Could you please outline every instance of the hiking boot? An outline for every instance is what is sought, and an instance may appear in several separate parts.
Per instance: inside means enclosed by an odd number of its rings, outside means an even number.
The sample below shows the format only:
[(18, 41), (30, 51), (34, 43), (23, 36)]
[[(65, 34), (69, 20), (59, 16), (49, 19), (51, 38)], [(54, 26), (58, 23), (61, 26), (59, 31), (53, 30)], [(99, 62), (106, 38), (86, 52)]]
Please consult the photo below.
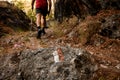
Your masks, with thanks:
[(43, 35), (46, 34), (44, 26), (41, 31), (42, 34), (43, 32)]
[(41, 37), (41, 34), (42, 32), (40, 28), (41, 27), (38, 27), (37, 38), (38, 39), (42, 38)]

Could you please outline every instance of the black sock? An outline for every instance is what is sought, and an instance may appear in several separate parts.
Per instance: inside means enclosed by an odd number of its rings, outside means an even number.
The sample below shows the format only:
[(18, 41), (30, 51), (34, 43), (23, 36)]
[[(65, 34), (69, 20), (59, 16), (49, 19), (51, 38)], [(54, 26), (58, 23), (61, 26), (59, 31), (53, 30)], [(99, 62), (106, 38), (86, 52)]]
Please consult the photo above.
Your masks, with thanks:
[(42, 28), (40, 27), (39, 25), (37, 28), (38, 30)]

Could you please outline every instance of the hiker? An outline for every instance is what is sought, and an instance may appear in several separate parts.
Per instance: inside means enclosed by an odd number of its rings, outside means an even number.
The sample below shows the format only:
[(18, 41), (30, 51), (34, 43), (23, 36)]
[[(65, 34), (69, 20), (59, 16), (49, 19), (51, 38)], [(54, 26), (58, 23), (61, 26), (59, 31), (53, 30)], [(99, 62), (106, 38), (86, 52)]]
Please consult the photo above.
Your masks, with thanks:
[[(46, 16), (48, 13), (48, 16), (51, 10), (51, 0), (36, 0), (36, 7), (35, 5), (36, 9), (36, 23), (38, 31), (37, 36), (38, 40), (41, 36), (41, 34), (46, 34), (45, 29), (47, 27), (46, 24)], [(31, 7), (32, 5), (32, 11), (34, 8), (34, 4), (35, 0), (32, 0)]]

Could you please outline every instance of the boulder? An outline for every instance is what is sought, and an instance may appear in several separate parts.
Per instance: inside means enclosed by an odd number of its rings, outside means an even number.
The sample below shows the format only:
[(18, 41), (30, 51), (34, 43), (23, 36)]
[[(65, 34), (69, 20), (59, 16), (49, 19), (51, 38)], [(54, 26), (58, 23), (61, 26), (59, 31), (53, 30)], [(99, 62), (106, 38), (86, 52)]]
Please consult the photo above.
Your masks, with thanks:
[(35, 80), (81, 80), (85, 80), (86, 78), (90, 80), (90, 79), (94, 73), (98, 68), (96, 63), (95, 63), (94, 59), (89, 52), (86, 51), (82, 49), (77, 48), (61, 47), (61, 49), (63, 52), (64, 57), (64, 61), (56, 63), (54, 61), (53, 57), (54, 57), (52, 53), (57, 49), (55, 48), (47, 48), (35, 50), (29, 50), (13, 53), (15, 54), (3, 55), (0, 58), (0, 80)]

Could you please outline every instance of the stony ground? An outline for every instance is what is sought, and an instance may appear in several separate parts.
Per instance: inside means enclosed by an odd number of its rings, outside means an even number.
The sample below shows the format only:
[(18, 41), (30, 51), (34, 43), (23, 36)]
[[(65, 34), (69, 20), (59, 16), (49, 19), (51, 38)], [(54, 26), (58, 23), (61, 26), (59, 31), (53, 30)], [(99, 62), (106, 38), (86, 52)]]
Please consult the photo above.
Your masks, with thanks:
[[(91, 53), (90, 54), (94, 56), (94, 58), (97, 62), (98, 65), (99, 63), (100, 68), (97, 73), (97, 76), (99, 76), (100, 79), (114, 80), (119, 80), (120, 72), (120, 49), (119, 51), (120, 43), (119, 45), (120, 41), (119, 40), (109, 39), (105, 37), (106, 42), (100, 46), (90, 45), (84, 45), (84, 46), (77, 44), (75, 44), (69, 41), (70, 40), (66, 41), (66, 39), (64, 42), (64, 37), (62, 38), (54, 38), (54, 35), (48, 33), (52, 31), (48, 29), (47, 31), (46, 29), (47, 34), (41, 37), (43, 38), (39, 39), (36, 39), (36, 31), (30, 32), (24, 32), (16, 33), (12, 35), (8, 35), (4, 37), (1, 38), (0, 43), (0, 55), (3, 56), (8, 55), (8, 54), (12, 56), (14, 54), (19, 53), (29, 50), (34, 52), (31, 54), (35, 54), (36, 50), (42, 49), (46, 49), (52, 47), (56, 48), (57, 47), (62, 47), (64, 46), (73, 48), (84, 49)], [(50, 57), (51, 62), (50, 64), (54, 63), (53, 62), (53, 58), (52, 55), (46, 55), (48, 54), (42, 56), (45, 57)], [(43, 74), (43, 78), (41, 77), (38, 79), (46, 79), (46, 80), (50, 79), (51, 80), (51, 77), (45, 78), (44, 77), (46, 76), (44, 75)], [(60, 79), (58, 78), (63, 75), (58, 75), (60, 76), (56, 78), (55, 77), (57, 76), (54, 76), (52, 80), (58, 80)], [(13, 59), (13, 64), (15, 61), (15, 65), (19, 59), (15, 59), (17, 58)], [(48, 68), (44, 68), (48, 70), (50, 69)], [(47, 53), (49, 53), (50, 48), (48, 51)], [(51, 52), (52, 54), (52, 51), (55, 49), (52, 49)], [(96, 78), (95, 80), (99, 78), (97, 77)], [(43, 62), (45, 63), (44, 59)], [(23, 63), (20, 64), (24, 65)], [(46, 59), (49, 60), (49, 59), (50, 58)], [(31, 59), (30, 62), (32, 62)], [(43, 63), (39, 62), (41, 63), (40, 65)], [(47, 61), (46, 64), (48, 64)], [(27, 79), (29, 79), (28, 76)], [(16, 66), (15, 69), (17, 68)], [(11, 74), (13, 73), (8, 73)], [(25, 53), (21, 53), (23, 54)], [(13, 66), (12, 68), (14, 68)], [(30, 75), (32, 75), (31, 73)], [(67, 79), (66, 77), (65, 79)], [(69, 78), (68, 80), (70, 80)], [(65, 43), (66, 42), (68, 43)], [(50, 68), (50, 65), (49, 66)], [(37, 73), (36, 74), (37, 76)]]
[[(16, 77), (10, 75), (16, 73), (19, 75), (23, 74), (20, 72), (19, 74), (18, 65), (19, 59), (21, 64), (20, 67), (22, 65), (26, 68), (28, 65), (36, 63), (37, 59), (41, 61), (41, 60), (44, 62), (39, 64), (41, 65), (47, 61), (46, 64), (48, 64), (48, 63), (51, 65), (47, 65), (50, 67), (53, 62), (53, 57), (51, 57), (52, 55), (45, 54), (41, 57), (45, 59), (43, 59), (36, 57), (35, 57), (31, 59), (36, 60), (31, 63), (32, 62), (29, 56), (36, 54), (37, 54), (36, 50), (37, 51), (39, 52), (38, 56), (42, 55), (40, 51), (43, 50), (43, 53), (48, 53), (52, 53), (56, 47), (62, 47), (65, 52), (67, 51), (66, 47), (67, 47), (71, 48), (68, 50), (71, 50), (72, 48), (83, 49), (88, 51), (93, 57), (97, 63), (99, 67), (99, 68), (96, 72), (96, 74), (94, 78), (96, 80), (119, 80), (120, 78), (120, 41), (118, 37), (118, 39), (114, 39), (96, 34), (93, 36), (87, 44), (82, 44), (80, 43), (79, 42), (78, 34), (76, 29), (78, 29), (78, 28), (74, 26), (79, 26), (79, 24), (86, 25), (87, 21), (84, 23), (76, 23), (76, 18), (71, 18), (73, 19), (69, 19), (68, 23), (57, 24), (55, 21), (51, 21), (49, 25), (52, 25), (47, 29), (46, 30), (47, 34), (44, 35), (40, 38), (42, 39), (36, 39), (36, 31), (18, 32), (14, 32), (5, 36), (2, 36), (0, 39), (0, 55), (1, 55), (0, 59), (1, 63), (0, 65), (2, 65), (0, 71), (6, 73), (7, 73), (8, 70), (8, 76), (5, 76), (5, 74), (0, 73), (0, 78), (1, 80), (5, 78), (5, 80), (13, 78), (15, 78)], [(18, 57), (20, 55), (18, 54), (26, 55), (21, 58), (25, 58), (28, 54), (28, 58), (24, 59), (18, 58), (14, 57), (13, 55), (17, 53)], [(27, 69), (25, 74), (24, 72), (24, 79), (27, 75), (27, 80), (30, 80), (28, 75), (29, 71), (28, 69)], [(43, 77), (38, 76), (37, 75), (36, 80), (38, 79), (42, 80), (45, 79), (46, 75), (41, 76)], [(53, 79), (50, 77), (49, 77), (45, 80), (62, 80), (57, 77), (59, 79), (55, 79), (57, 75), (53, 77), (54, 79)], [(24, 60), (28, 60), (29, 63), (25, 63), (26, 65), (23, 64), (24, 62)], [(7, 70), (5, 71), (1, 70), (6, 66)], [(41, 75), (42, 73), (46, 74), (46, 72), (42, 71), (40, 67)], [(69, 29), (65, 28), (67, 26), (72, 26)], [(88, 21), (91, 20), (92, 20), (91, 17), (88, 17)], [(84, 35), (82, 43), (83, 42), (84, 43), (85, 40), (86, 43), (86, 39), (84, 40)], [(13, 65), (9, 61), (9, 59), (13, 59), (11, 60)], [(71, 80), (70, 78), (68, 79), (66, 77), (66, 80)], [(7, 55), (8, 58), (3, 58)], [(61, 31), (65, 33), (66, 34), (62, 34)], [(38, 75), (39, 71), (35, 74)], [(56, 27), (50, 27), (54, 25)], [(48, 71), (48, 68), (43, 69), (43, 70), (47, 69)], [(26, 51), (30, 51), (31, 52), (26, 52)], [(49, 60), (52, 61), (49, 63)], [(9, 69), (12, 69), (10, 72)], [(74, 80), (78, 80), (76, 79), (71, 79)], [(27, 68), (31, 68), (31, 66)], [(16, 72), (16, 70), (18, 70), (18, 72)], [(30, 73), (31, 76), (33, 74)], [(35, 76), (35, 75), (32, 77), (34, 78)], [(63, 75), (59, 75), (59, 77), (61, 76)], [(44, 68), (44, 64), (43, 67), (41, 68)], [(35, 69), (36, 69), (37, 65), (36, 68), (34, 65)], [(65, 69), (68, 68), (67, 66)], [(4, 62), (1, 61), (5, 61), (5, 63)], [(3, 63), (5, 64), (3, 65), (2, 63)], [(20, 68), (20, 69), (24, 69), (22, 68)], [(95, 18), (96, 19), (99, 17)], [(9, 63), (10, 63), (10, 64), (6, 64)], [(64, 75), (65, 76), (66, 72)], [(77, 75), (76, 78), (78, 77)], [(85, 80), (87, 79), (82, 79)], [(51, 48), (52, 46), (52, 50)], [(17, 64), (17, 68), (16, 66)]]

